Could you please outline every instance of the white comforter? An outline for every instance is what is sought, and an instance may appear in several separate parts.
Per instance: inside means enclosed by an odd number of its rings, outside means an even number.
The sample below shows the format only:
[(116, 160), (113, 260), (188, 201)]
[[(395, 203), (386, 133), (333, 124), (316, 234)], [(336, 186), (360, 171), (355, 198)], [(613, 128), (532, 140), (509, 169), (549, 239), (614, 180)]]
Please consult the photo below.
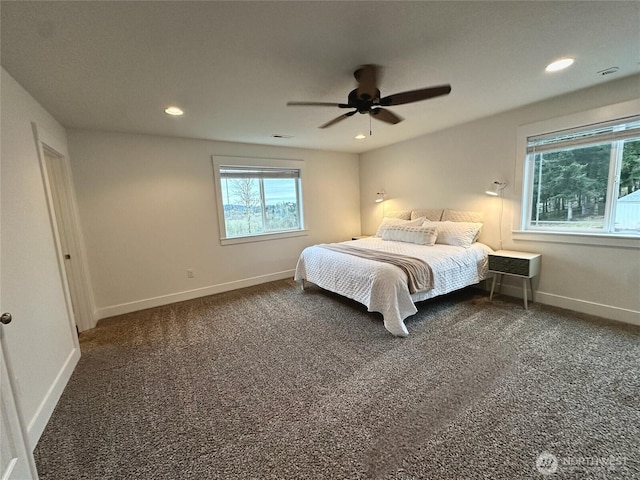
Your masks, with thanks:
[(433, 272), (434, 288), (410, 294), (408, 289), (406, 276), (401, 269), (393, 265), (338, 252), (315, 246), (308, 247), (302, 253), (298, 261), (295, 276), (296, 281), (307, 280), (325, 289), (360, 302), (371, 312), (379, 312), (383, 315), (385, 328), (394, 335), (407, 336), (408, 332), (403, 320), (418, 311), (413, 303), (450, 292), (479, 282), (487, 277), (488, 263), (488, 254), (492, 251), (490, 247), (480, 243), (475, 243), (469, 248), (444, 245), (425, 246), (402, 242), (386, 241), (376, 237), (372, 237), (348, 242), (343, 242), (363, 247), (420, 258), (430, 265)]

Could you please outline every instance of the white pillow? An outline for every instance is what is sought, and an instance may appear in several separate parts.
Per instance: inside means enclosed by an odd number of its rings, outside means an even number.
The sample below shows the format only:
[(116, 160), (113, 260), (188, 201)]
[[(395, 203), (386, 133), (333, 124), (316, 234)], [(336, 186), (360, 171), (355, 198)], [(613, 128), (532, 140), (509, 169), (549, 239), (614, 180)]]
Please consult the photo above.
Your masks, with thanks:
[(379, 227), (375, 236), (378, 237), (382, 237), (382, 232), (386, 227), (391, 226), (421, 226), (424, 221), (425, 221), (425, 217), (421, 217), (414, 220), (405, 220), (394, 218), (384, 217)]
[(382, 234), (382, 240), (397, 241), (431, 246), (435, 244), (437, 236), (437, 228), (432, 226), (427, 227), (423, 226), (388, 226), (383, 229)]
[(436, 243), (468, 248), (477, 240), (483, 223), (469, 222), (459, 222), (443, 221), (441, 222), (424, 222), (423, 226), (428, 227), (436, 226), (437, 230), (437, 236)]

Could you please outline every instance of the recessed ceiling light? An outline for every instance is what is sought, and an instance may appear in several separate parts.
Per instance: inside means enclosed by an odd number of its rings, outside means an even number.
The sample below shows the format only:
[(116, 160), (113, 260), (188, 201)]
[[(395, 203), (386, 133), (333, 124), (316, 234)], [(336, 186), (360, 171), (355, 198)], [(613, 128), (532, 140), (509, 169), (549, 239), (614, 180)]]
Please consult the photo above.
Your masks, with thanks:
[(550, 72), (554, 72), (562, 70), (572, 65), (576, 61), (572, 58), (563, 58), (548, 64), (544, 71)]
[(184, 114), (183, 110), (177, 107), (173, 106), (169, 106), (164, 110), (166, 114), (174, 116), (180, 116)]
[(355, 139), (361, 140), (366, 138), (367, 137), (363, 134), (359, 134), (355, 136)]

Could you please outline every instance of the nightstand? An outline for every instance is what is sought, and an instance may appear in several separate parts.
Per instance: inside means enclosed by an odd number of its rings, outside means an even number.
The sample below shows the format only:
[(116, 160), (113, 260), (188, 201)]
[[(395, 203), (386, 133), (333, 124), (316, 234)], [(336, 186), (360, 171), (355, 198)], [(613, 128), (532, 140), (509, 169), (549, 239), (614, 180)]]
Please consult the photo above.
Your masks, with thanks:
[(490, 302), (493, 296), (497, 278), (500, 276), (499, 294), (501, 290), (503, 281), (503, 275), (508, 275), (522, 278), (524, 304), (524, 308), (528, 310), (527, 297), (527, 282), (531, 290), (531, 302), (535, 301), (532, 280), (540, 272), (541, 254), (503, 250), (499, 250), (489, 254), (489, 272), (494, 273), (490, 296)]
[(352, 240), (357, 240), (371, 237), (371, 235), (362, 235), (360, 236), (354, 236), (353, 235)]

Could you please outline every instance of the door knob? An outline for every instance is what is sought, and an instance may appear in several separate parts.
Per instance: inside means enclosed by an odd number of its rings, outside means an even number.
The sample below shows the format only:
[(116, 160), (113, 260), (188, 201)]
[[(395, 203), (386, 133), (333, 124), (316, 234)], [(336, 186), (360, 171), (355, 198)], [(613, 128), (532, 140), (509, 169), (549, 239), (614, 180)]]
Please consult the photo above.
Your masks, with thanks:
[(0, 323), (1, 323), (5, 325), (11, 323), (12, 319), (12, 315), (10, 313), (6, 312), (7, 313), (3, 313), (0, 317)]

